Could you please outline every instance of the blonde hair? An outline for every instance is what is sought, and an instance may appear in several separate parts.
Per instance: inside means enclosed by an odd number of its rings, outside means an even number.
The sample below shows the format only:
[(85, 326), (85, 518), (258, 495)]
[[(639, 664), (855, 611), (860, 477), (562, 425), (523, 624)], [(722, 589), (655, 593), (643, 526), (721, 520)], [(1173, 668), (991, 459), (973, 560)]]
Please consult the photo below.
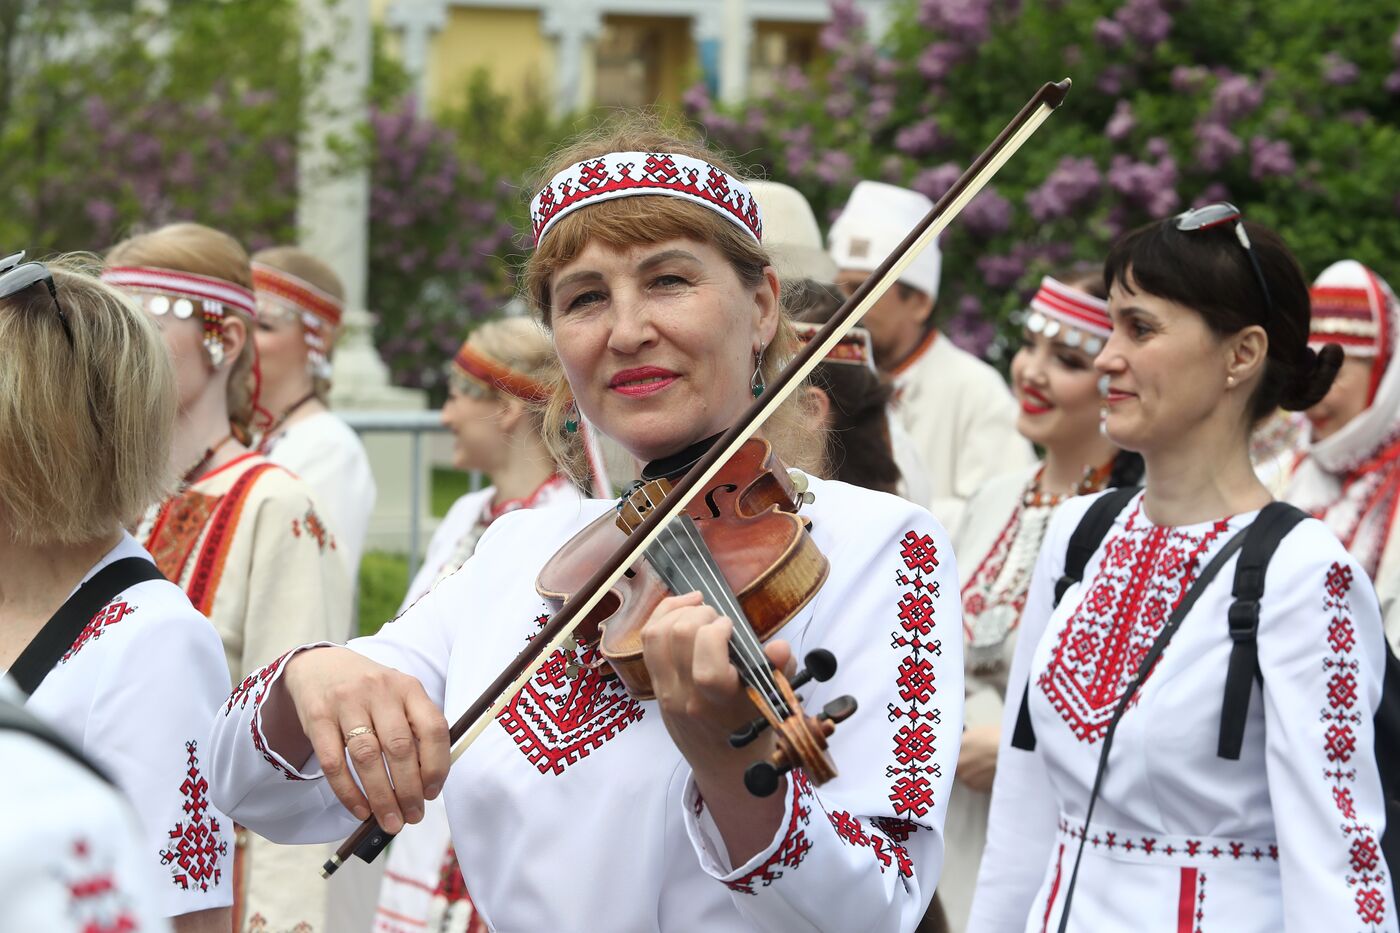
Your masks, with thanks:
[[(304, 280), (342, 303), (345, 303), (345, 289), (339, 276), (328, 264), (306, 251), (296, 246), (285, 245), (266, 248), (255, 253), (252, 257), (252, 262), (268, 266)], [(322, 403), (328, 402), (332, 384), (332, 380), (312, 375), (313, 391)], [(328, 360), (332, 357), (338, 329), (328, 332), (326, 344), (326, 356)]]
[[(187, 222), (166, 225), (153, 231), (134, 235), (112, 247), (107, 254), (107, 263), (112, 266), (145, 266), (214, 277), (252, 289), (251, 262), (246, 250), (230, 235), (201, 224)], [(252, 319), (240, 310), (224, 305), (225, 314), (243, 321), (247, 335), (243, 346), (230, 371), (227, 389), (227, 403), (231, 427), (245, 444), (251, 437), (255, 411), (254, 365), (256, 354)]]
[[(557, 370), (557, 360), (548, 334), (538, 322), (529, 318), (515, 317), (485, 322), (474, 329), (465, 342), (471, 348), (535, 382), (545, 385), (551, 385)], [(459, 393), (478, 398), (498, 398), (507, 394), (500, 390), (486, 387), (479, 381), (466, 377), (453, 366), (449, 366), (449, 385)]]
[(158, 328), (129, 299), (97, 278), (97, 257), (64, 256), (47, 263), (74, 340), (70, 347), (47, 289), (40, 284), (0, 301), (0, 516), (11, 539), (24, 545), (76, 545), (97, 541), (138, 520), (148, 506), (164, 497), (172, 486), (168, 463), (177, 399), (175, 377)]
[[(527, 299), (546, 327), (550, 327), (552, 308), (549, 284), (554, 273), (595, 242), (620, 251), (639, 244), (684, 239), (703, 241), (718, 249), (747, 288), (758, 285), (772, 260), (765, 248), (740, 228), (708, 208), (672, 196), (640, 195), (602, 202), (574, 212), (556, 222), (547, 236), (525, 260), (522, 278)], [(745, 177), (728, 159), (713, 151), (700, 139), (687, 139), (663, 127), (655, 116), (630, 115), (610, 122), (559, 151), (530, 179), (530, 195), (544, 186), (555, 174), (572, 164), (611, 152), (631, 151), (672, 153), (703, 159), (739, 178)], [(763, 431), (785, 463), (823, 474), (822, 439), (808, 429), (812, 415), (804, 393), (796, 392), (765, 423)], [(583, 475), (582, 445), (570, 444), (562, 426), (569, 417), (572, 395), (557, 361), (553, 378), (555, 389), (544, 415), (545, 437), (556, 457), (575, 477)], [(765, 347), (761, 369), (765, 383), (772, 384), (787, 361), (796, 354), (799, 345), (788, 314), (781, 306), (775, 338)]]

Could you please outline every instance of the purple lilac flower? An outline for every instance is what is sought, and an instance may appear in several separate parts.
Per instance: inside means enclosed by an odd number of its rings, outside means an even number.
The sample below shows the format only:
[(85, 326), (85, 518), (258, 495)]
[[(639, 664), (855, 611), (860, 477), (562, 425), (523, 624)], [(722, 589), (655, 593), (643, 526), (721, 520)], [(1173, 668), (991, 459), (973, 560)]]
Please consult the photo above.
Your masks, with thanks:
[(1289, 143), (1283, 140), (1270, 140), (1261, 136), (1255, 136), (1250, 140), (1251, 162), (1251, 175), (1256, 181), (1273, 176), (1287, 176), (1293, 174), (1296, 168)]
[(1392, 35), (1390, 44), (1393, 58), (1396, 62), (1400, 63), (1400, 28), (1397, 28), (1397, 31)]
[(814, 173), (820, 181), (829, 186), (835, 186), (849, 183), (855, 167), (853, 155), (842, 150), (833, 149), (825, 152), (818, 161), (814, 169)]
[(1137, 123), (1131, 104), (1125, 100), (1120, 100), (1116, 106), (1115, 111), (1105, 127), (1105, 134), (1111, 141), (1120, 142), (1127, 138), (1135, 128)]
[(854, 0), (831, 0), (831, 18), (820, 34), (820, 42), (823, 48), (829, 51), (833, 51), (855, 40), (859, 32), (865, 26), (865, 15), (856, 4)]
[(1330, 52), (1323, 56), (1322, 64), (1323, 70), (1323, 78), (1326, 83), (1333, 86), (1345, 86), (1355, 83), (1360, 76), (1360, 69), (1355, 63), (1348, 60), (1336, 52)]
[(879, 98), (871, 101), (866, 108), (866, 118), (874, 127), (885, 123), (893, 113), (894, 105), (893, 101), (887, 99)]
[(917, 15), (919, 24), (930, 31), (944, 35), (966, 45), (976, 45), (986, 40), (991, 30), (990, 3), (986, 0), (921, 0)]
[(1171, 75), (1171, 84), (1173, 89), (1179, 93), (1189, 93), (1200, 89), (1208, 76), (1207, 70), (1200, 66), (1179, 66), (1173, 68)]
[(934, 118), (930, 117), (907, 126), (898, 131), (894, 140), (894, 146), (899, 152), (915, 157), (926, 155), (936, 149), (942, 141), (937, 122)]
[(1192, 203), (1192, 207), (1199, 207), (1222, 201), (1230, 201), (1231, 197), (1229, 190), (1223, 183), (1213, 182), (1206, 187)]
[(1195, 153), (1197, 164), (1207, 172), (1217, 172), (1231, 160), (1243, 152), (1244, 143), (1221, 123), (1207, 122), (1199, 125), (1196, 130), (1197, 142)]
[(848, 118), (856, 111), (856, 101), (851, 94), (845, 92), (830, 95), (827, 99), (825, 107), (827, 115), (833, 119), (840, 120)]
[(1172, 25), (1172, 17), (1164, 8), (1160, 0), (1130, 0), (1116, 12), (1115, 18), (1138, 43), (1146, 47), (1155, 46), (1166, 39), (1170, 33)]
[(969, 202), (963, 213), (963, 222), (970, 233), (976, 236), (988, 238), (1005, 232), (1011, 228), (1013, 208), (1010, 202), (992, 187), (987, 187)]
[(1094, 35), (1097, 42), (1106, 48), (1112, 50), (1121, 47), (1127, 39), (1127, 30), (1113, 18), (1101, 17), (1094, 24)]
[(1121, 94), (1130, 76), (1130, 70), (1123, 64), (1113, 64), (1106, 67), (1100, 74), (1096, 82), (1096, 87), (1100, 92), (1110, 96), (1117, 96)]
[(1212, 114), (1222, 122), (1228, 124), (1248, 115), (1258, 108), (1263, 100), (1264, 92), (1260, 85), (1245, 75), (1230, 75), (1221, 78), (1213, 93), (1212, 106)]
[(1164, 159), (1171, 151), (1170, 146), (1164, 138), (1160, 137), (1152, 137), (1147, 142), (1145, 149), (1147, 155), (1151, 158), (1159, 160)]
[(1384, 87), (1387, 92), (1393, 95), (1400, 95), (1400, 70), (1396, 70), (1386, 77)]
[(1098, 195), (1103, 182), (1102, 176), (1092, 157), (1066, 157), (1061, 160), (1042, 185), (1026, 196), (1026, 203), (1033, 218), (1041, 223), (1068, 216), (1072, 212), (1086, 204)]
[(1026, 263), (1022, 258), (1012, 255), (985, 255), (977, 258), (977, 267), (987, 285), (994, 290), (1004, 290), (1015, 284), (1026, 273)]
[(920, 75), (929, 81), (935, 82), (942, 81), (962, 61), (963, 51), (953, 42), (936, 42), (929, 45), (921, 55), (916, 64), (916, 68)]
[(953, 185), (962, 174), (962, 168), (953, 163), (945, 163), (921, 172), (910, 182), (910, 187), (935, 201), (942, 197)]
[(710, 96), (708, 88), (703, 81), (698, 81), (682, 94), (682, 104), (689, 113), (694, 114), (702, 111), (708, 108), (710, 104)]
[(983, 317), (981, 301), (974, 295), (964, 295), (957, 304), (957, 312), (948, 323), (945, 329), (949, 338), (959, 347), (979, 357), (984, 356), (995, 338), (995, 326)]
[(1177, 167), (1175, 161), (1169, 157), (1162, 159), (1155, 165), (1144, 162), (1137, 162), (1125, 154), (1113, 157), (1107, 177), (1110, 188), (1119, 194), (1126, 204), (1140, 208), (1153, 216), (1163, 216), (1173, 212), (1181, 200), (1176, 190), (1177, 178)]

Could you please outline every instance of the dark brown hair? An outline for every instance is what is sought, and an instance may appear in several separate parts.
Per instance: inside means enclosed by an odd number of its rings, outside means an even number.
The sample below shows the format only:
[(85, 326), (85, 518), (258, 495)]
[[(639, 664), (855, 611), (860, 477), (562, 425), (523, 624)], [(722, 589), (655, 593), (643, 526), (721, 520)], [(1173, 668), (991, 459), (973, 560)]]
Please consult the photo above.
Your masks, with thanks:
[(1299, 264), (1282, 239), (1269, 228), (1247, 221), (1244, 226), (1268, 286), (1272, 312), (1246, 253), (1236, 238), (1232, 223), (1206, 230), (1178, 231), (1171, 217), (1131, 231), (1112, 245), (1104, 267), (1103, 282), (1109, 288), (1116, 284), (1133, 294), (1133, 287), (1196, 311), (1215, 334), (1226, 337), (1255, 324), (1265, 329), (1269, 341), (1263, 376), (1250, 405), (1250, 418), (1256, 423), (1280, 408), (1298, 412), (1314, 405), (1326, 395), (1343, 360), (1340, 346), (1329, 345), (1318, 355), (1307, 347), (1310, 324), (1309, 286)]

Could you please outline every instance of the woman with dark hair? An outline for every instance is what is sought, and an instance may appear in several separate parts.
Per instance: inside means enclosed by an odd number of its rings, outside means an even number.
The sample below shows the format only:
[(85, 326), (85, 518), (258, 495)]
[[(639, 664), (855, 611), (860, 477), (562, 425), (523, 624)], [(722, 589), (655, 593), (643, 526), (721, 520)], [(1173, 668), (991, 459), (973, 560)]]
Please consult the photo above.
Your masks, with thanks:
[(1046, 275), (1025, 313), (1021, 346), (1010, 361), (1012, 390), (1018, 404), (1017, 431), (1043, 451), (1043, 459), (1029, 469), (992, 479), (975, 493), (953, 538), (963, 576), (964, 645), (967, 716), (948, 823), (950, 839), (956, 837), (939, 894), (950, 911), (954, 931), (965, 929), (984, 844), (1010, 664), (1034, 566), (1051, 519), (1064, 501), (1109, 487), (1140, 482), (1142, 457), (1118, 448), (1101, 433), (1101, 401), (1093, 361), (1111, 333), (1101, 268), (1054, 278)]
[[(1146, 460), (1146, 490), (1128, 497), (1079, 574), (1066, 577), (1068, 541), (1097, 497), (1067, 501), (1049, 525), (1022, 616), (997, 764), (988, 837), (970, 924), (971, 931), (1248, 931), (1397, 930), (1390, 880), (1378, 848), (1385, 817), (1372, 724), (1380, 696), (1385, 653), (1377, 600), (1359, 565), (1320, 521), (1304, 520), (1283, 536), (1267, 565), (1255, 639), (1259, 683), (1246, 676), (1247, 705), (1238, 744), (1222, 730), (1222, 700), (1234, 642), (1229, 617), (1237, 554), (1226, 547), (1272, 501), (1249, 461), (1252, 426), (1276, 409), (1305, 410), (1325, 396), (1341, 360), (1339, 347), (1310, 351), (1307, 280), (1277, 234), (1242, 220), (1234, 207), (1218, 203), (1143, 227), (1116, 242), (1105, 265), (1112, 333), (1094, 363), (1105, 382), (1107, 438)], [(1181, 604), (1180, 628), (1167, 626)], [(1136, 684), (1148, 653), (1156, 658)]]

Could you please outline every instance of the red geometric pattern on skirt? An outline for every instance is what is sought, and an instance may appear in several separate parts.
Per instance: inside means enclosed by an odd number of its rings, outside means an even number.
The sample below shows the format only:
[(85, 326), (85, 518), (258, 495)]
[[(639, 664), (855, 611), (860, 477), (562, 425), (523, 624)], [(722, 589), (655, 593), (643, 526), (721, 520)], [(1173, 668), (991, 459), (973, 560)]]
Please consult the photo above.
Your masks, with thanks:
[(891, 780), (889, 797), (899, 817), (922, 817), (934, 807), (932, 778), (941, 778), (941, 769), (935, 758), (936, 727), (941, 725), (941, 710), (932, 704), (938, 689), (932, 659), (941, 656), (941, 639), (929, 638), (936, 626), (936, 600), (940, 597), (938, 581), (930, 579), (940, 563), (933, 538), (910, 531), (901, 539), (901, 566), (896, 568), (895, 580), (901, 589), (895, 627), (891, 635), (891, 647), (899, 657), (894, 675), (900, 702), (887, 704), (888, 721), (898, 724), (892, 739), (892, 753), (896, 763), (886, 766), (886, 777)]
[(1129, 854), (1135, 853), (1149, 857), (1160, 855), (1169, 858), (1178, 855), (1189, 857), (1209, 857), (1215, 861), (1225, 857), (1235, 861), (1252, 860), (1257, 863), (1266, 859), (1276, 862), (1280, 859), (1277, 843), (1262, 844), (1221, 838), (1199, 839), (1174, 837), (1170, 842), (1154, 835), (1133, 835), (1112, 831), (1097, 832), (1085, 839), (1085, 826), (1061, 818), (1058, 823), (1059, 831), (1074, 840), (1083, 840), (1095, 849), (1101, 848), (1109, 852), (1119, 851)]
[(1331, 618), (1328, 641), (1333, 653), (1323, 660), (1324, 669), (1329, 672), (1327, 697), (1320, 706), (1319, 722), (1326, 724), (1323, 740), (1328, 762), (1336, 767), (1324, 767), (1323, 774), (1330, 787), (1333, 801), (1343, 819), (1340, 828), (1350, 840), (1350, 861), (1346, 882), (1353, 891), (1358, 918), (1365, 924), (1378, 925), (1385, 921), (1390, 886), (1386, 864), (1380, 856), (1377, 838), (1371, 825), (1358, 822), (1351, 786), (1356, 778), (1356, 769), (1347, 767), (1356, 751), (1354, 727), (1362, 722), (1363, 709), (1358, 707), (1355, 675), (1361, 665), (1350, 656), (1354, 643), (1349, 595), (1354, 579), (1352, 567), (1334, 562), (1328, 571), (1323, 598), (1324, 609)]
[(222, 861), (228, 855), (228, 846), (218, 819), (209, 813), (208, 784), (199, 769), (196, 740), (185, 742), (187, 757), (186, 777), (179, 788), (184, 798), (183, 809), (187, 817), (168, 832), (170, 842), (159, 853), (162, 865), (171, 865), (171, 879), (176, 886), (184, 890), (196, 888), (206, 892), (220, 883), (223, 875)]
[[(596, 647), (579, 646), (573, 649), (558, 648), (497, 716), (497, 721), (541, 774), (559, 775), (615, 737), (630, 724), (643, 718), (644, 708), (629, 695), (619, 679), (604, 676), (592, 667), (600, 656)], [(535, 618), (540, 629), (549, 620), (546, 614)], [(568, 677), (569, 666), (576, 665), (576, 677)]]
[(59, 880), (68, 893), (67, 914), (82, 933), (134, 933), (143, 927), (129, 909), (129, 892), (122, 891), (109, 865), (93, 865), (93, 849), (84, 838), (76, 837), (59, 869)]
[(60, 658), (59, 663), (63, 664), (71, 660), (90, 641), (100, 638), (108, 627), (118, 623), (137, 608), (119, 599), (110, 603), (97, 613), (85, 626), (67, 652)]
[[(477, 912), (468, 890), (453, 847), (449, 844), (439, 875), (439, 879), (434, 895), (435, 900), (441, 900), (445, 908), (450, 907), (453, 920), (458, 920), (461, 914), (469, 912), (469, 919), (467, 925), (461, 929), (459, 933), (488, 933), (488, 928)], [(449, 931), (444, 929), (443, 933), (458, 933), (458, 924), (454, 924)], [(448, 909), (443, 909), (443, 923), (446, 928)]]
[(1228, 527), (1227, 521), (1218, 521), (1202, 534), (1151, 525), (1142, 518), (1140, 501), (1133, 506), (1122, 531), (1110, 532), (1105, 544), (1103, 562), (1084, 590), (1085, 594), (1062, 628), (1047, 667), (1038, 678), (1036, 683), (1080, 742), (1092, 744), (1102, 738), (1121, 695), (1168, 618), (1196, 578), (1203, 557)]
[(826, 814), (838, 836), (847, 843), (859, 847), (869, 847), (873, 852), (881, 873), (896, 863), (900, 874), (907, 878), (913, 876), (913, 863), (905, 846), (892, 841), (875, 832), (867, 832), (861, 820), (845, 811), (838, 811)]
[(772, 855), (761, 864), (738, 879), (726, 882), (730, 889), (737, 892), (756, 895), (755, 886), (768, 886), (782, 876), (785, 868), (796, 869), (804, 859), (812, 844), (805, 832), (809, 825), (814, 799), (810, 785), (803, 771), (799, 768), (788, 772), (788, 779), (794, 783), (793, 801), (782, 842)]

